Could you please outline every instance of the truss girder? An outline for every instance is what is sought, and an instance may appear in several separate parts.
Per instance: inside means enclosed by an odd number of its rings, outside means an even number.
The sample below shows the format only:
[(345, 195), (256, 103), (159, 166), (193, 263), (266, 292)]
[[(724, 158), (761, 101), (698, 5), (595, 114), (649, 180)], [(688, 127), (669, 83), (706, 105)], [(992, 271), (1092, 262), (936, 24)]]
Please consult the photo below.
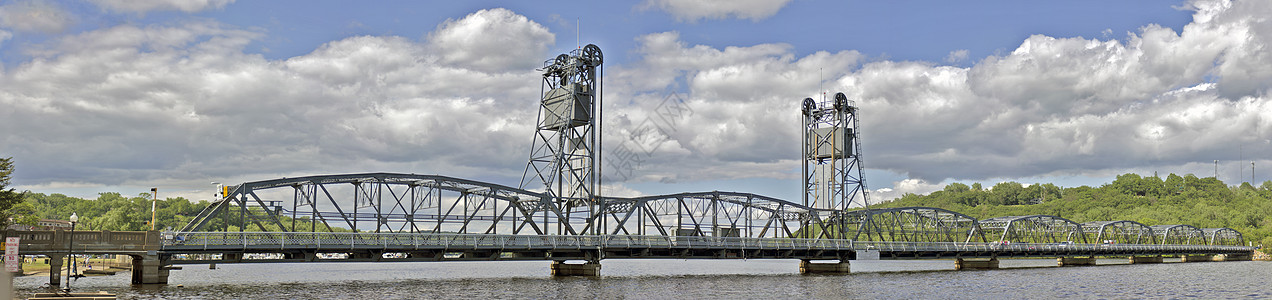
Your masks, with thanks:
[(1082, 223), (1083, 231), (1090, 243), (1144, 244), (1157, 244), (1157, 239), (1152, 227), (1136, 222), (1123, 220), (1121, 221), (1097, 221)]
[[(209, 221), (219, 216), (227, 219), (224, 230), (234, 226), (241, 232), (251, 225), (267, 232), (267, 226), (282, 231), (331, 231), (332, 225), (357, 231), (378, 232), (499, 232), (500, 227), (515, 233), (525, 228), (544, 235), (542, 223), (554, 223), (570, 229), (581, 221), (571, 220), (542, 194), (501, 185), (437, 175), (378, 173), (364, 173), (299, 177), (250, 182), (234, 186), (226, 197), (213, 203), (185, 227), (183, 231), (202, 231)], [(309, 221), (308, 228), (297, 228), (297, 222), (288, 222), (284, 219)], [(280, 200), (288, 193), (293, 199)], [(270, 192), (268, 199), (259, 194)]]
[[(655, 232), (666, 235), (689, 236), (789, 237), (809, 232), (829, 233), (830, 227), (823, 220), (829, 219), (832, 210), (814, 209), (784, 200), (746, 193), (716, 192), (685, 193), (629, 198), (605, 198), (606, 208), (605, 213), (612, 214), (612, 224), (609, 234), (643, 234)], [(803, 221), (810, 221), (818, 227), (801, 230)]]
[(1061, 217), (1046, 215), (1029, 215), (1025, 216), (1008, 216), (985, 219), (978, 222), (980, 229), (985, 231), (986, 236), (997, 241), (1004, 241), (1018, 243), (1062, 243), (1066, 242), (1077, 243), (1089, 243), (1083, 233), (1081, 224)]
[(845, 212), (841, 218), (846, 237), (856, 240), (865, 241), (928, 242), (954, 242), (959, 243), (988, 241), (975, 218), (956, 212), (943, 209), (926, 207), (899, 207), (901, 208), (869, 209)]
[(1189, 225), (1155, 225), (1151, 227), (1154, 232), (1159, 243), (1165, 245), (1202, 245), (1206, 244), (1205, 237), (1205, 233), (1199, 228)]
[(1201, 230), (1203, 231), (1207, 244), (1212, 245), (1243, 246), (1245, 243), (1243, 239), (1243, 235), (1239, 232), (1233, 229), (1227, 228), (1206, 228)]
[[(332, 231), (338, 227), (363, 232), (422, 232), (548, 234), (585, 234), (601, 225), (608, 233), (634, 235), (700, 235), (754, 237), (794, 237), (802, 232), (819, 232), (823, 236), (834, 229), (827, 220), (833, 219), (834, 210), (814, 209), (784, 200), (747, 193), (725, 192), (703, 192), (629, 198), (607, 197), (596, 211), (586, 207), (573, 207), (562, 201), (552, 201), (549, 194), (478, 181), (435, 175), (380, 173), (366, 173), (285, 178), (244, 183), (233, 187), (229, 195), (210, 205), (181, 231), (231, 230), (244, 231), (249, 229), (312, 232)], [(221, 228), (205, 228), (209, 221), (219, 217), (227, 219)], [(800, 222), (810, 222), (815, 229), (803, 230)]]

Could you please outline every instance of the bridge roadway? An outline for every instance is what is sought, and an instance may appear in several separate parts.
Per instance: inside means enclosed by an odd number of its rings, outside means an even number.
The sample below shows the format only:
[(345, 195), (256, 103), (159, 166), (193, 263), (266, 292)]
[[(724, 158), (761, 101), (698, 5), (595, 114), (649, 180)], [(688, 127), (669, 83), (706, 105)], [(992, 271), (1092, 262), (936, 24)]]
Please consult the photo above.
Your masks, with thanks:
[[(761, 258), (844, 261), (857, 259), (860, 252), (873, 251), (882, 259), (994, 258), (1173, 256), (1196, 255), (1249, 255), (1253, 248), (1241, 246), (1206, 245), (1077, 244), (906, 242), (857, 241), (842, 239), (759, 238), (737, 237), (599, 235), (542, 235), (377, 233), (189, 232), (164, 241), (160, 251), (166, 254), (230, 254), (218, 259), (171, 259), (172, 264), (199, 264), (215, 262), (293, 262), (350, 261), (404, 261), (583, 260), (654, 258), (706, 259), (756, 259)], [(284, 258), (266, 259), (249, 259), (236, 253), (280, 253)], [(351, 253), (346, 259), (323, 259), (317, 253)], [(401, 255), (383, 255), (387, 253), (401, 253)]]

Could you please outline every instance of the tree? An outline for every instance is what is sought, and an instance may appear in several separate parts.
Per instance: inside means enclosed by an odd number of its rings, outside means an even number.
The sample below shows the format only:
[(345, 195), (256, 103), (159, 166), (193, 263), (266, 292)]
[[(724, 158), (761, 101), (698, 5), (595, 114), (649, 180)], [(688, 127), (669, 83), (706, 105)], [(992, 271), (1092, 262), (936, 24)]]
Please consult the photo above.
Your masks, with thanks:
[(24, 198), (22, 194), (17, 192), (12, 188), (6, 189), (10, 182), (11, 176), (14, 170), (11, 156), (7, 158), (0, 158), (0, 228), (6, 228), (10, 223), (10, 219), (13, 215), (10, 209), (23, 202)]

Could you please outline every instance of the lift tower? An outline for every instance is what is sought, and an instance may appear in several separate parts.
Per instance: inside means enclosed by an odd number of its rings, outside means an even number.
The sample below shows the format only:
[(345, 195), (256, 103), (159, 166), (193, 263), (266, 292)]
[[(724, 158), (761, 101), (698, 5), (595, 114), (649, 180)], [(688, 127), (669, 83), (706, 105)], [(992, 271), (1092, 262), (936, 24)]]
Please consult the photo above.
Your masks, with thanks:
[[(520, 186), (524, 189), (535, 189), (542, 187), (552, 202), (552, 207), (537, 207), (530, 210), (544, 213), (545, 223), (549, 222), (547, 210), (555, 211), (557, 234), (603, 234), (602, 222), (595, 222), (594, 218), (600, 215), (601, 198), (599, 194), (600, 178), (600, 147), (598, 136), (601, 127), (598, 121), (602, 99), (602, 52), (598, 46), (590, 44), (584, 47), (545, 61), (542, 71), (542, 97), (540, 101), (538, 119), (528, 164), (523, 175)], [(581, 217), (587, 221), (581, 224), (570, 224)], [(583, 229), (576, 229), (576, 225), (582, 225)]]
[[(853, 103), (849, 102), (845, 94), (841, 92), (835, 94), (832, 101), (820, 103), (811, 98), (804, 99), (802, 107), (803, 121), (802, 146), (804, 188), (803, 205), (813, 208), (834, 210), (841, 213), (853, 207), (868, 207), (867, 191), (861, 158), (861, 151), (858, 126), (858, 112)], [(852, 222), (837, 216), (829, 216), (825, 220), (834, 220), (842, 231), (845, 227), (844, 222)], [(805, 229), (811, 222), (817, 220), (805, 220)], [(813, 238), (835, 236), (807, 236)]]

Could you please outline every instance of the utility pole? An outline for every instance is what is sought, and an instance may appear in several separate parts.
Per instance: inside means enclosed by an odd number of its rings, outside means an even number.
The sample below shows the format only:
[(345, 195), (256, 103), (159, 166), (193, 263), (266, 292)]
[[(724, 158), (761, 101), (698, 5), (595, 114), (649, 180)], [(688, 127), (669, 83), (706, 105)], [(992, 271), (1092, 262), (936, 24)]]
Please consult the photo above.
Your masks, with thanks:
[(1214, 160), (1214, 176), (1216, 180), (1218, 180), (1217, 173), (1217, 168), (1218, 160)]
[(152, 193), (152, 219), (150, 223), (151, 227), (150, 231), (154, 231), (156, 227), (156, 221), (157, 199), (157, 188), (153, 188), (151, 189)]

